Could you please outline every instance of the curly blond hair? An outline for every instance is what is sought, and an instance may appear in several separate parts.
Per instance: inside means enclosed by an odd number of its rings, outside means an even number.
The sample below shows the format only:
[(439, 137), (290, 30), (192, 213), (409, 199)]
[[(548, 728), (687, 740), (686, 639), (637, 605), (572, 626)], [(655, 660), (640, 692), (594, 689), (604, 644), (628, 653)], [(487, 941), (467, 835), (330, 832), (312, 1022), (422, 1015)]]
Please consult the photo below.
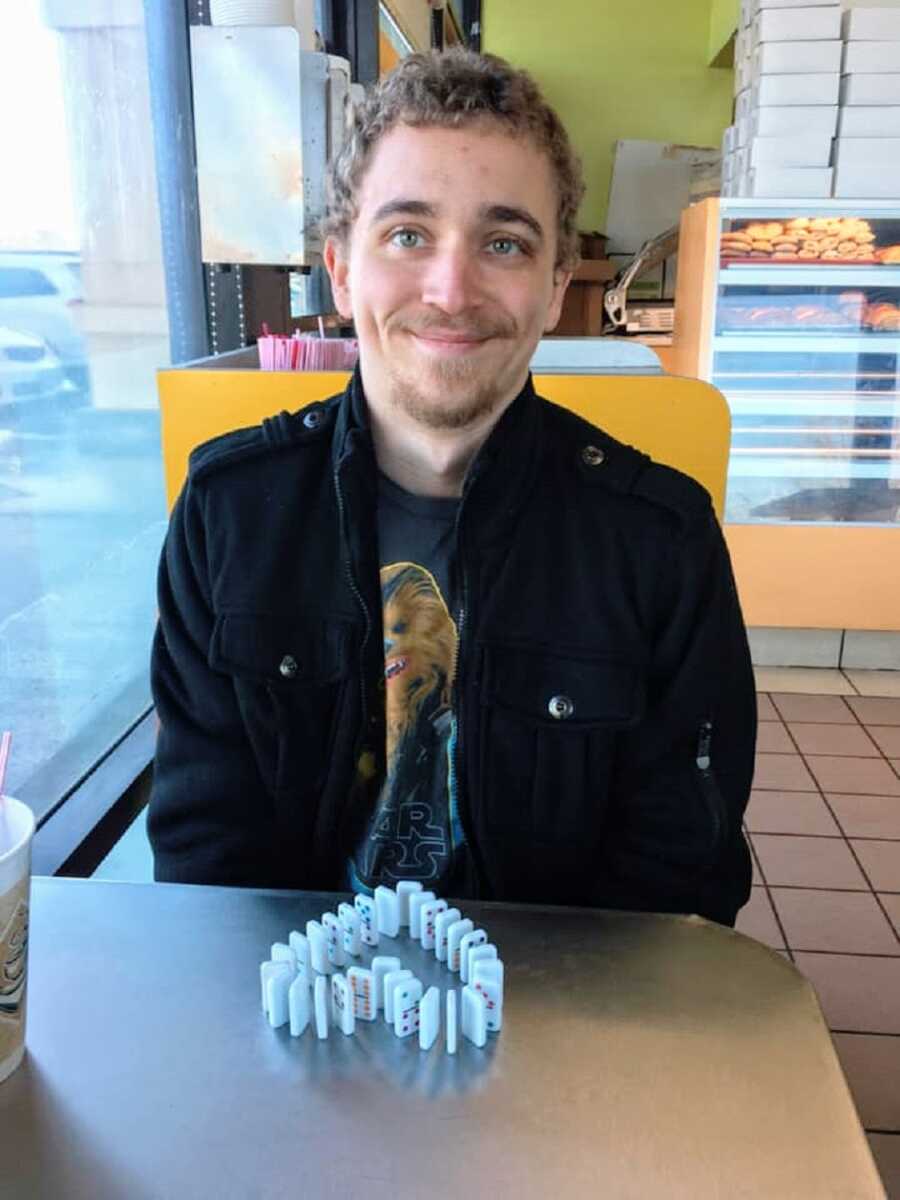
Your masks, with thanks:
[(365, 170), (379, 139), (397, 125), (455, 127), (482, 124), (498, 126), (512, 136), (524, 136), (548, 156), (557, 184), (557, 230), (556, 267), (566, 270), (575, 268), (579, 259), (576, 217), (584, 191), (581, 163), (556, 112), (548, 105), (530, 74), (493, 55), (483, 55), (457, 46), (447, 51), (413, 54), (403, 59), (393, 71), (369, 90), (363, 102), (356, 107), (344, 146), (329, 168), (327, 213), (321, 232), (346, 245), (358, 210), (357, 196)]

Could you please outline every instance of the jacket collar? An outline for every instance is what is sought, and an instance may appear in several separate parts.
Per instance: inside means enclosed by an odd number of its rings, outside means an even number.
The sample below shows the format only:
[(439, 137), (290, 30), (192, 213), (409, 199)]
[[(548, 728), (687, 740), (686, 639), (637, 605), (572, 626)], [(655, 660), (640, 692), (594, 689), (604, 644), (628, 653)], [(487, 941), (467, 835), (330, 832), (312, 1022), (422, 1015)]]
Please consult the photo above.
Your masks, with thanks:
[[(506, 409), (473, 460), (466, 479), (463, 494), (466, 512), (472, 507), (478, 511), (478, 528), (483, 536), (494, 537), (514, 518), (534, 479), (541, 442), (542, 409), (529, 374), (525, 384), (516, 398)], [(376, 468), (368, 411), (358, 363), (345, 391), (338, 401), (332, 450), (334, 468), (339, 470), (357, 456), (362, 474), (370, 474), (374, 484)]]

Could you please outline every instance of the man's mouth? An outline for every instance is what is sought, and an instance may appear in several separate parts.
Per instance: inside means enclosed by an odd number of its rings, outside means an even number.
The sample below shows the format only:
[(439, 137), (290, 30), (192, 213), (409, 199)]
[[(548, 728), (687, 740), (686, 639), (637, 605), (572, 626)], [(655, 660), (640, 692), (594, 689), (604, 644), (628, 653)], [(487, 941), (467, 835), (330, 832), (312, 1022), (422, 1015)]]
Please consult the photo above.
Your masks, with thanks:
[(406, 657), (400, 656), (390, 660), (386, 663), (385, 672), (385, 679), (389, 680), (400, 674), (407, 668), (409, 661)]

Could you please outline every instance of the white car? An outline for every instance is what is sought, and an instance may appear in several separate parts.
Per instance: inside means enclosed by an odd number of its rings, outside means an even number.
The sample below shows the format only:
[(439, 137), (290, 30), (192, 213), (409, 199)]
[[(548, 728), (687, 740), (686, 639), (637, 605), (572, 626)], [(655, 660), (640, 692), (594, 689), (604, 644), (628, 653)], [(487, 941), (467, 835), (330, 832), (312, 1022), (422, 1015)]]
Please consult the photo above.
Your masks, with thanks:
[(73, 402), (79, 392), (83, 403), (88, 402), (90, 390), (86, 345), (77, 320), (77, 312), (83, 302), (79, 257), (71, 254), (3, 251), (0, 255), (0, 324), (35, 336), (44, 342), (61, 363), (67, 379), (74, 385)]
[(0, 420), (27, 413), (38, 418), (58, 414), (60, 407), (75, 391), (59, 359), (41, 339), (0, 324)]

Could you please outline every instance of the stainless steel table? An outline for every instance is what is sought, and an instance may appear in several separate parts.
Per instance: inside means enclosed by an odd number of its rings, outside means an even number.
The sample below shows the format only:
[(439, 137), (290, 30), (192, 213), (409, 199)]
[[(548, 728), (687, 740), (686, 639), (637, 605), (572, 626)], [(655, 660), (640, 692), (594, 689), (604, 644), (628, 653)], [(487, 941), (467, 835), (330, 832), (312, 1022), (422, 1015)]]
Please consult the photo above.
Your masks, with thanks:
[[(336, 1028), (326, 1042), (269, 1028), (260, 1011), (258, 967), (273, 942), (339, 902), (337, 896), (49, 879), (34, 879), (26, 1064), (0, 1088), (0, 1194), (16, 1200), (297, 1199), (425, 1200), (487, 1197), (548, 1200), (601, 1196), (606, 1200), (814, 1200), (885, 1197), (812, 990), (786, 959), (755, 942), (701, 919), (464, 903), (492, 934), (506, 963), (505, 1029), (482, 1050), (463, 1042), (456, 1058), (395, 1039), (381, 1020), (347, 1039)], [(424, 953), (403, 937), (388, 945), (416, 970)], [(435, 963), (422, 973), (448, 986), (451, 979)]]

